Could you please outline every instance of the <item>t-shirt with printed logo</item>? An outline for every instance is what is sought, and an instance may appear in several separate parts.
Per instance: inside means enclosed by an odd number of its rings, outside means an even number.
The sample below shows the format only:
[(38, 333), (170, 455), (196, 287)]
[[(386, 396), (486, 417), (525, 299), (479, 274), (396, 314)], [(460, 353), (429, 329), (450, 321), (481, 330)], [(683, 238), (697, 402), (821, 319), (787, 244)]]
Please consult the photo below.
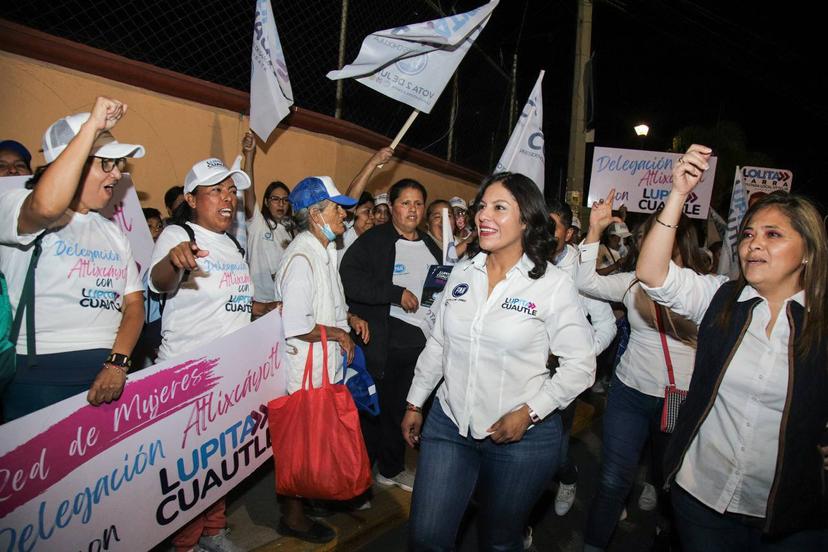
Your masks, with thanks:
[[(200, 268), (191, 271), (175, 293), (168, 293), (162, 316), (162, 343), (159, 349), (159, 361), (194, 350), (200, 345), (208, 343), (225, 336), (247, 325), (250, 321), (252, 310), (253, 285), (248, 266), (232, 239), (225, 234), (213, 232), (193, 223), (188, 223), (193, 229), (196, 243), (200, 249), (208, 251), (208, 256), (196, 260)], [(164, 229), (156, 242), (149, 270), (164, 259), (172, 248), (182, 242), (189, 241), (186, 231), (179, 226), (171, 225)], [(150, 278), (150, 289), (158, 292)]]
[[(128, 240), (119, 227), (96, 212), (72, 213), (43, 236), (42, 251), (35, 274), (35, 321), (38, 355), (112, 347), (121, 322), (124, 295), (143, 291), (137, 266)], [(33, 250), (33, 243), (40, 233), (18, 235), (17, 226), (21, 206), (31, 190), (15, 189), (0, 195), (0, 269), (8, 279), (12, 306), (16, 310)], [(26, 354), (26, 326), (24, 322), (18, 338), (17, 354)]]

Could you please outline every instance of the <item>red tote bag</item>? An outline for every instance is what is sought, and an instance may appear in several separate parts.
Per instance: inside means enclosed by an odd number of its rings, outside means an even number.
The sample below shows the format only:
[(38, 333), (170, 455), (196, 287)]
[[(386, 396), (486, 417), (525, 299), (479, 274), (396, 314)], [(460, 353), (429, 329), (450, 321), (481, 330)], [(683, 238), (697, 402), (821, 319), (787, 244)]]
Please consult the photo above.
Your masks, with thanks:
[(349, 390), (344, 384), (331, 384), (328, 377), (326, 332), (322, 326), (321, 341), (324, 355), (323, 368), (323, 381), (321, 387), (314, 388), (312, 374), (314, 346), (309, 347), (302, 388), (291, 395), (272, 400), (268, 405), (268, 419), (275, 464), (277, 492), (285, 495), (328, 500), (348, 500), (361, 494), (371, 486), (371, 472), (367, 452), (362, 435), (358, 412)]

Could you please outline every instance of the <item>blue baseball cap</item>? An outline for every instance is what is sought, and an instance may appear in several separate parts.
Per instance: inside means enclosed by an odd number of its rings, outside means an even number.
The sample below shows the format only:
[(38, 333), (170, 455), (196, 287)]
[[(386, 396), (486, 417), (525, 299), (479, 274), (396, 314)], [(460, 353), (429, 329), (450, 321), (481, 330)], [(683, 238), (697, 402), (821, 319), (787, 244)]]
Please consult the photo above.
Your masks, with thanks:
[(32, 157), (28, 149), (22, 144), (14, 140), (4, 140), (0, 142), (0, 150), (12, 151), (18, 154), (25, 163), (30, 166), (31, 161)]
[(325, 200), (329, 200), (346, 208), (352, 207), (357, 204), (357, 200), (340, 193), (331, 178), (327, 176), (313, 176), (301, 180), (293, 189), (289, 195), (289, 200), (294, 211), (298, 211)]

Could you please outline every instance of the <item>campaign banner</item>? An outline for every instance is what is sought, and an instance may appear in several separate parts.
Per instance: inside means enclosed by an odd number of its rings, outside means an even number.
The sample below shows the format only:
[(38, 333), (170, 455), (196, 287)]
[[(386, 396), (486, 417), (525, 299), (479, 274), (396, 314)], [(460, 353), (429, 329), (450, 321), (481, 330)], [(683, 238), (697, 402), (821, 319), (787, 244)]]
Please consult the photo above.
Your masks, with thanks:
[[(662, 208), (672, 186), (672, 171), (674, 164), (682, 154), (601, 147), (595, 147), (590, 181), (588, 205), (605, 198), (612, 188), (616, 189), (615, 206), (625, 205), (630, 212), (651, 213)], [(684, 206), (684, 213), (691, 218), (705, 219), (708, 215), (715, 175), (717, 158), (712, 156), (708, 161), (710, 169), (705, 171), (699, 184), (688, 198)]]
[(98, 550), (150, 550), (228, 492), (272, 456), (269, 439), (266, 403), (286, 393), (283, 365), (284, 338), (280, 314), (276, 310), (243, 329), (191, 352), (130, 375), (119, 400), (97, 407), (87, 404), (85, 392), (0, 426), (0, 549), (35, 551)]
[[(129, 173), (123, 173), (121, 178), (113, 189), (113, 196), (107, 207), (100, 211), (101, 215), (116, 223), (129, 240), (133, 255), (139, 268), (139, 277), (142, 279), (150, 263), (154, 243), (147, 223), (144, 217), (139, 199), (133, 182)], [(13, 189), (21, 189), (32, 176), (16, 176), (14, 177), (0, 177), (0, 193)]]
[(378, 31), (365, 37), (355, 61), (339, 70), (330, 71), (326, 76), (332, 80), (354, 78), (364, 85), (424, 113), (430, 112), (449, 80), (477, 37), (486, 25), (499, 0), (491, 0), (488, 4), (467, 12), (435, 20)]
[(542, 128), (543, 118), (542, 91), (542, 81), (545, 73), (542, 69), (527, 102), (502, 155), (496, 166), (495, 172), (507, 171), (522, 174), (532, 179), (543, 194), (545, 174), (544, 137)]
[(728, 218), (719, 259), (719, 263), (716, 273), (728, 276), (732, 279), (738, 278), (740, 268), (738, 254), (738, 234), (741, 223), (748, 208), (748, 197), (742, 180), (740, 167), (736, 166), (734, 181), (732, 190)]
[(257, 0), (251, 60), (250, 109), (250, 128), (265, 142), (282, 119), (288, 115), (293, 101), (293, 95), (284, 54), (277, 29), (270, 0)]
[(791, 170), (781, 169), (749, 166), (741, 167), (741, 181), (744, 187), (749, 203), (752, 199), (754, 201), (763, 196), (777, 191), (790, 192), (792, 186), (793, 174)]
[(108, 205), (100, 211), (101, 215), (116, 223), (128, 238), (132, 249), (133, 256), (139, 268), (139, 278), (143, 279), (145, 273), (149, 266), (151, 259), (154, 243), (138, 197), (136, 189), (129, 173), (124, 173), (118, 183), (113, 190), (113, 196)]

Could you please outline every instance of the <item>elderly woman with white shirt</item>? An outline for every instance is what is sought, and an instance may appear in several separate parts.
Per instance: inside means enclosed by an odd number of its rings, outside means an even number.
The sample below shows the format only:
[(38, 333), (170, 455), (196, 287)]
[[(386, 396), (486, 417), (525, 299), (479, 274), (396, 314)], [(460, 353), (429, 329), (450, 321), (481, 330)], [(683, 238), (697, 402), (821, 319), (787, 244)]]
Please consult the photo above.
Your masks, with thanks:
[(828, 550), (828, 497), (823, 459), (828, 415), (828, 297), (825, 287), (828, 276), (828, 238), (819, 212), (806, 198), (780, 193), (769, 194), (750, 207), (744, 217), (738, 239), (739, 279), (728, 282), (725, 276), (702, 276), (670, 263), (677, 222), (685, 202), (709, 166), (710, 148), (693, 144), (673, 168), (673, 186), (657, 222), (643, 243), (636, 270), (644, 288), (655, 300), (699, 323), (698, 353), (687, 399), (683, 406), (664, 460), (668, 484), (673, 484), (672, 500), (684, 552)]
[[(546, 261), (555, 244), (543, 200), (535, 184), (523, 175), (499, 172), (483, 182), (474, 204), (482, 253), (455, 266), (446, 285), (436, 325), (419, 360), (408, 396), (407, 412), (402, 425), (403, 436), (411, 447), (419, 442), (421, 447), (410, 518), (410, 546), (412, 550), (454, 550), (458, 527), (476, 487), (479, 495), (480, 517), (480, 549), (522, 550), (523, 530), (529, 512), (558, 467), (562, 431), (559, 413), (593, 382), (595, 367), (592, 334), (571, 278)], [(438, 394), (421, 435), (423, 416), (420, 410), (436, 387)], [(559, 366), (553, 377), (545, 365), (550, 352), (559, 358)]]
[[(305, 178), (297, 184), (289, 196), (299, 232), (285, 251), (275, 279), (275, 296), (282, 304), (283, 323), (287, 344), (287, 392), (292, 393), (301, 389), (305, 366), (310, 349), (314, 349), (314, 362), (311, 375), (314, 387), (320, 387), (323, 379), (323, 367), (326, 363), (330, 381), (342, 380), (343, 354), (350, 361), (353, 357), (355, 346), (350, 334), (352, 326), (365, 343), (370, 337), (366, 323), (358, 317), (349, 314), (338, 269), (336, 239), (344, 233), (345, 208), (355, 206), (356, 200), (340, 193), (329, 176)], [(279, 533), (312, 542), (325, 543), (336, 536), (331, 528), (305, 516), (301, 499), (294, 497), (284, 497), (282, 508), (283, 516), (279, 523)], [(321, 343), (323, 326), (326, 332), (328, 356), (325, 360)]]

